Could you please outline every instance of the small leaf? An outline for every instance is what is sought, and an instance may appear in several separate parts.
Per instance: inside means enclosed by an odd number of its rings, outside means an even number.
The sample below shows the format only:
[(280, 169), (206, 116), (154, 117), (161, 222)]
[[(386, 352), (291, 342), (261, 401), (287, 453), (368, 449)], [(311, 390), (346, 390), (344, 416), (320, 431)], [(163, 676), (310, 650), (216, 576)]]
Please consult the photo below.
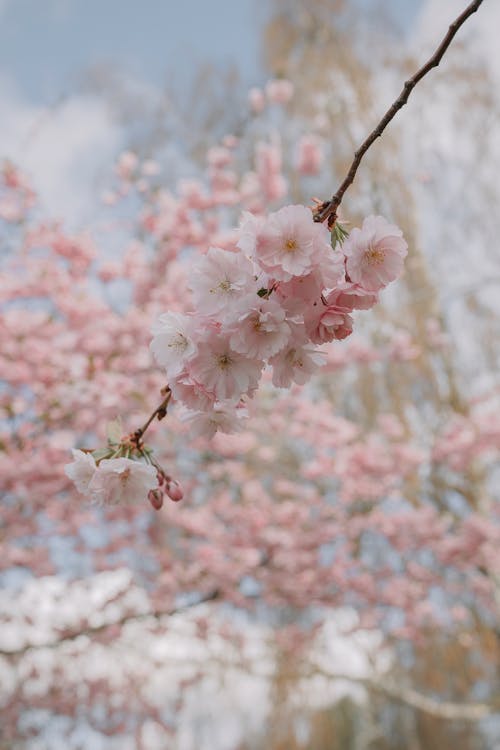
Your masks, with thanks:
[(107, 423), (107, 429), (106, 427), (108, 442), (111, 444), (116, 444), (120, 443), (123, 434), (123, 430), (121, 418), (119, 417)]
[(337, 222), (333, 226), (331, 233), (331, 244), (333, 249), (337, 248), (336, 247), (337, 243), (342, 245), (345, 240), (349, 235), (347, 229)]

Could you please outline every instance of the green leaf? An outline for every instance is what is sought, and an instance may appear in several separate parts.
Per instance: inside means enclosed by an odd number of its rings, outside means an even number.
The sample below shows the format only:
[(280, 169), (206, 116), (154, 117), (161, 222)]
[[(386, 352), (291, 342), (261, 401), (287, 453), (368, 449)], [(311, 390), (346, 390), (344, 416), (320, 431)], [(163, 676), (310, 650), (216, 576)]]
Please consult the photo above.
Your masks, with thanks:
[(337, 222), (333, 226), (331, 233), (331, 245), (334, 250), (338, 242), (341, 246), (345, 240), (349, 235), (347, 229)]

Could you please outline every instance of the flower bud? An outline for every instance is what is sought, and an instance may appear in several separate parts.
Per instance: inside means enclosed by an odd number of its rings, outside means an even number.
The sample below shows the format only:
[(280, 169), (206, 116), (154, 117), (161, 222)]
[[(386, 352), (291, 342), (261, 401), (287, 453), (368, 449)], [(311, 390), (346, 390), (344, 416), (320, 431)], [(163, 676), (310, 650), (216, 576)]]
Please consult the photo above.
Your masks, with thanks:
[(180, 501), (183, 497), (183, 491), (181, 486), (179, 482), (175, 480), (170, 480), (166, 486), (166, 493), (171, 500), (175, 502)]
[(148, 492), (148, 498), (153, 508), (157, 510), (161, 509), (163, 502), (163, 491), (159, 489), (155, 489)]

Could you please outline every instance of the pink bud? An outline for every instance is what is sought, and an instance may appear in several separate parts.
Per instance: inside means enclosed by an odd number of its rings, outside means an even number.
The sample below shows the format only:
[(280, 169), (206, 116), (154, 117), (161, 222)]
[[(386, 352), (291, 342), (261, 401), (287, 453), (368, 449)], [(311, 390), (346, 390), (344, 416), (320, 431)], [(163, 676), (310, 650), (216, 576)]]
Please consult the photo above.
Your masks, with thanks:
[(171, 500), (175, 502), (180, 501), (183, 497), (183, 491), (180, 483), (175, 480), (171, 480), (166, 486), (166, 493)]
[(157, 489), (148, 491), (148, 498), (153, 508), (157, 510), (161, 509), (163, 502), (163, 492), (159, 489)]

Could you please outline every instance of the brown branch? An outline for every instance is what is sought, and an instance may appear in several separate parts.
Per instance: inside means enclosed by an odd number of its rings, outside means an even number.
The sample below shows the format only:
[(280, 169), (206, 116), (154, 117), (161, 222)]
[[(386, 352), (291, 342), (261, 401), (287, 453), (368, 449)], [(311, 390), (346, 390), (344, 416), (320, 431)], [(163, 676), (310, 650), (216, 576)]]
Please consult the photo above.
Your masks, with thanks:
[(358, 168), (365, 154), (376, 139), (380, 137), (387, 126), (399, 111), (406, 103), (414, 87), (432, 68), (437, 67), (460, 27), (471, 15), (477, 11), (483, 0), (474, 0), (450, 26), (446, 35), (432, 56), (411, 78), (406, 81), (400, 94), (375, 128), (355, 152), (355, 156), (347, 175), (337, 191), (329, 201), (324, 201), (314, 210), (314, 221), (323, 222), (328, 219), (328, 225), (331, 229), (337, 220), (337, 210), (341, 203), (345, 192), (353, 182)]
[(155, 418), (159, 421), (165, 418), (167, 410), (172, 394), (169, 386), (168, 385), (161, 391), (164, 398), (160, 404), (152, 413), (142, 427), (137, 429), (131, 434), (131, 438), (137, 447), (140, 447), (143, 436)]

